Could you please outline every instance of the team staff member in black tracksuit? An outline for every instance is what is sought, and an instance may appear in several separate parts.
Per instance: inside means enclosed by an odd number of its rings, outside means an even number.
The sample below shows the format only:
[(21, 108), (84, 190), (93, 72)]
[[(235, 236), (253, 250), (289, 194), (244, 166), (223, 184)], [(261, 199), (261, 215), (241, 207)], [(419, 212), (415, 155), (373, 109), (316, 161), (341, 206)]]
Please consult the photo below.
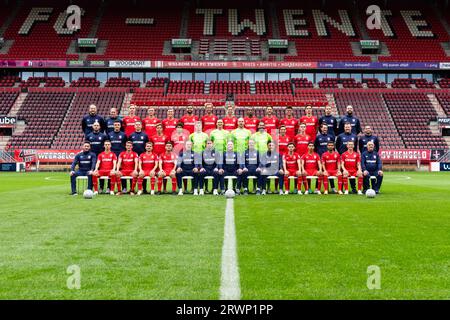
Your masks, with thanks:
[[(90, 143), (86, 141), (83, 145), (83, 151), (76, 155), (71, 166), (70, 176), (71, 184), (71, 195), (77, 195), (76, 190), (76, 178), (80, 176), (88, 176), (88, 189), (92, 190), (93, 185), (92, 174), (95, 170), (96, 160), (96, 155), (90, 151)], [(77, 164), (79, 170), (75, 171)]]
[(382, 163), (381, 158), (375, 150), (375, 144), (371, 141), (367, 143), (367, 151), (363, 152), (361, 156), (361, 168), (363, 172), (363, 192), (367, 191), (370, 187), (370, 176), (376, 176), (376, 182), (374, 188), (375, 192), (378, 194), (381, 187), (382, 182), (383, 178)]
[(204, 191), (205, 176), (213, 176), (213, 195), (218, 195), (218, 190), (219, 179), (218, 177), (217, 158), (221, 154), (216, 153), (213, 147), (214, 143), (209, 139), (206, 144), (206, 148), (202, 153), (202, 165), (200, 169), (199, 182), (200, 193), (201, 195)]

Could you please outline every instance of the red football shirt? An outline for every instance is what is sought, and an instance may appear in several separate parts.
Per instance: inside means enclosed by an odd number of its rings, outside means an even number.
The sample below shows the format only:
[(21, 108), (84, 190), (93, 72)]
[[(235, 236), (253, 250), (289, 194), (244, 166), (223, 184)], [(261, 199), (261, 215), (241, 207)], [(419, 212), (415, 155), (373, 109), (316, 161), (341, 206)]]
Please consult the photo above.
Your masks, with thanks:
[(298, 161), (300, 158), (300, 156), (296, 153), (295, 152), (291, 155), (290, 156), (288, 152), (285, 156), (284, 154), (284, 158), (286, 162), (286, 169), (290, 171), (298, 171), (299, 169), (298, 165)]
[(250, 117), (245, 117), (244, 120), (244, 127), (249, 130), (253, 133), (255, 133), (257, 130), (258, 125), (260, 121), (259, 119), (255, 117), (249, 118)]
[(230, 131), (230, 132), (235, 129), (237, 128), (238, 117), (224, 117), (223, 119), (224, 125), (224, 129)]
[(288, 119), (289, 118), (285, 118), (280, 121), (280, 125), (284, 125), (286, 128), (286, 135), (290, 137), (294, 138), (298, 130), (298, 121), (296, 118), (292, 118)]
[(169, 138), (165, 135), (164, 134), (160, 136), (158, 135), (153, 135), (150, 139), (150, 140), (153, 144), (153, 152), (158, 155), (160, 155), (164, 153), (165, 151), (165, 145), (168, 140), (169, 142)]
[(155, 153), (151, 152), (153, 153), (147, 154), (149, 153), (142, 153), (139, 158), (140, 158), (142, 170), (146, 171), (150, 171), (154, 169), (159, 158), (158, 157)]
[(97, 159), (100, 163), (99, 170), (103, 170), (108, 171), (112, 170), (114, 166), (114, 161), (117, 161), (117, 157), (113, 152), (105, 153), (107, 152), (103, 152), (101, 153), (100, 153)]
[(175, 154), (174, 153), (170, 153), (170, 154), (165, 153), (159, 157), (162, 162), (162, 169), (167, 172), (174, 170), (175, 166), (174, 161), (177, 158)]
[(296, 153), (297, 153), (301, 156), (302, 156), (307, 153), (308, 147), (308, 145), (311, 140), (310, 136), (306, 135), (297, 134), (294, 139), (294, 142), (296, 146)]
[(279, 153), (283, 155), (287, 154), (288, 152), (288, 143), (292, 141), (292, 140), (289, 136), (285, 135), (286, 136), (278, 136), (278, 143)]
[(322, 156), (322, 162), (324, 163), (325, 169), (326, 171), (330, 171), (333, 172), (338, 170), (338, 165), (340, 161), (340, 156), (338, 152), (334, 151), (331, 153), (327, 151), (328, 152), (323, 153)]
[(198, 117), (194, 115), (190, 116), (188, 115), (184, 115), (180, 120), (180, 122), (182, 122), (184, 126), (183, 128), (188, 131), (191, 135), (193, 133), (195, 128), (195, 124), (198, 120)]
[(143, 119), (143, 128), (148, 137), (150, 137), (154, 135), (156, 135), (156, 125), (161, 122), (158, 118), (154, 117), (152, 118), (146, 117), (148, 118)]
[(349, 171), (356, 172), (358, 169), (357, 164), (361, 162), (359, 153), (354, 151), (354, 152), (350, 154), (348, 151), (347, 151), (342, 154), (342, 158), (343, 166), (344, 164), (346, 170)]
[(128, 138), (132, 133), (136, 132), (135, 131), (135, 123), (141, 120), (139, 116), (127, 116), (123, 118), (122, 124), (124, 128), (124, 132)]
[(177, 123), (179, 122), (177, 118), (170, 119), (167, 118), (162, 121), (163, 127), (163, 134), (170, 138), (173, 132), (176, 128)]
[(137, 153), (133, 152), (133, 151), (129, 153), (125, 151), (121, 153), (120, 152), (119, 159), (121, 159), (122, 164), (120, 169), (124, 171), (131, 170), (135, 170), (135, 160), (139, 158), (138, 157)]
[(316, 153), (311, 154), (307, 153), (305, 154), (304, 154), (302, 158), (304, 162), (304, 167), (306, 171), (310, 172), (319, 170), (319, 166), (320, 156)]
[(208, 116), (210, 115), (205, 115), (201, 118), (202, 124), (202, 131), (205, 132), (216, 129), (216, 123), (218, 119), (218, 117), (214, 115)]
[(302, 116), (300, 119), (300, 123), (305, 123), (306, 125), (306, 129), (305, 133), (310, 136), (313, 141), (314, 141), (317, 133), (318, 127), (318, 121), (317, 117), (313, 116), (309, 117), (305, 116)]
[(273, 116), (271, 117), (267, 117), (267, 116), (262, 119), (262, 120), (265, 124), (265, 128), (266, 130), (269, 134), (273, 134), (273, 130), (276, 130), (279, 126), (279, 121), (277, 117)]
[(171, 141), (173, 142), (174, 146), (173, 150), (177, 150), (179, 151), (183, 150), (185, 142), (189, 140), (189, 136), (186, 136), (188, 135), (182, 133), (181, 135), (175, 132), (172, 136)]

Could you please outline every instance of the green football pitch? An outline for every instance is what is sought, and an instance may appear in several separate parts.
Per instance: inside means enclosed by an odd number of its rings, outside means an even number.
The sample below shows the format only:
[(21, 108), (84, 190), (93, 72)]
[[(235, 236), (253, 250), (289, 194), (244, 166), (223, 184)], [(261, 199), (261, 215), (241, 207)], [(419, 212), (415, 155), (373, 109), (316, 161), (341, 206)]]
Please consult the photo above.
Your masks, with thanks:
[[(69, 176), (63, 173), (0, 174), (0, 299), (220, 299), (224, 271), (222, 263), (227, 200), (221, 196), (120, 196), (99, 195), (92, 200), (69, 196)], [(238, 284), (241, 299), (450, 299), (450, 173), (386, 173), (381, 194), (374, 199), (356, 195), (295, 195), (239, 196), (233, 200)], [(66, 269), (76, 265), (80, 289), (68, 289), (74, 275)]]

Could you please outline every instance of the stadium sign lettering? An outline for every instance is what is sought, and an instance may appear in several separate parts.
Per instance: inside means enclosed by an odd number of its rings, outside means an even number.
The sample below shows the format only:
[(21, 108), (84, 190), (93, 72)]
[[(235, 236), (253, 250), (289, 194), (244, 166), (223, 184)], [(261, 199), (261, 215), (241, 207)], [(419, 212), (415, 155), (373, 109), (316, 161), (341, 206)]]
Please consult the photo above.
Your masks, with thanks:
[(429, 161), (431, 158), (431, 151), (429, 150), (410, 150), (404, 149), (406, 150), (382, 150), (381, 152), (381, 156), (382, 160), (392, 161), (405, 160), (422, 160)]
[(16, 123), (16, 121), (17, 121), (15, 117), (1, 116), (0, 117), (0, 128), (9, 128), (13, 127)]
[(446, 62), (442, 63), (440, 63), (439, 66), (440, 69), (450, 69), (450, 63)]
[(147, 68), (151, 67), (151, 61), (110, 61), (110, 67), (119, 67), (138, 68)]
[(440, 171), (450, 171), (450, 163), (446, 163), (442, 162), (440, 164)]

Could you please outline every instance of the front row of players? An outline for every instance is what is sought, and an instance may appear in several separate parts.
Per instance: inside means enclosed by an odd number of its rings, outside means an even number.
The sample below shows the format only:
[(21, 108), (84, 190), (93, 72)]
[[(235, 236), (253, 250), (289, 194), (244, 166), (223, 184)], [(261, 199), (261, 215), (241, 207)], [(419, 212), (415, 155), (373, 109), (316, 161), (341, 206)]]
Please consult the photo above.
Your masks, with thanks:
[[(233, 142), (228, 142), (226, 151), (221, 154), (214, 151), (212, 141), (207, 141), (206, 149), (201, 153), (195, 153), (192, 149), (192, 142), (186, 141), (184, 149), (177, 157), (173, 151), (173, 145), (170, 141), (165, 144), (165, 153), (159, 156), (153, 152), (153, 142), (147, 142), (145, 146), (146, 151), (139, 156), (132, 150), (132, 141), (126, 142), (126, 150), (117, 157), (111, 150), (111, 141), (105, 141), (105, 150), (96, 158), (95, 154), (90, 152), (90, 144), (86, 142), (81, 153), (76, 156), (71, 168), (71, 180), (72, 194), (76, 194), (76, 177), (81, 176), (88, 176), (88, 189), (94, 189), (94, 193), (98, 193), (98, 179), (105, 176), (110, 179), (112, 196), (117, 187), (117, 196), (123, 193), (121, 180), (125, 177), (131, 180), (130, 194), (134, 195), (137, 183), (139, 196), (143, 193), (144, 180), (150, 179), (150, 194), (159, 194), (166, 189), (167, 180), (171, 180), (172, 193), (176, 195), (177, 185), (179, 189), (178, 194), (183, 196), (183, 186), (186, 190), (185, 176), (191, 178), (195, 195), (203, 195), (206, 179), (212, 179), (213, 195), (219, 195), (218, 188), (224, 193), (226, 177), (231, 177), (234, 181), (236, 194), (240, 194), (242, 189), (244, 194), (248, 194), (249, 178), (256, 179), (256, 195), (265, 195), (270, 179), (277, 178), (279, 194), (290, 194), (290, 179), (296, 180), (294, 193), (302, 194), (302, 186), (305, 194), (313, 193), (312, 186), (315, 179), (315, 193), (320, 195), (323, 184), (324, 194), (328, 194), (330, 179), (337, 180), (339, 189), (332, 188), (332, 193), (349, 194), (349, 179), (352, 186), (352, 193), (361, 194), (370, 187), (373, 178), (372, 188), (378, 193), (382, 183), (383, 175), (381, 159), (375, 149), (372, 141), (367, 144), (367, 150), (361, 155), (355, 151), (353, 141), (348, 142), (348, 150), (341, 155), (335, 151), (335, 144), (331, 140), (327, 145), (327, 151), (321, 157), (315, 152), (313, 142), (308, 143), (308, 152), (302, 157), (295, 153), (295, 143), (288, 143), (288, 152), (282, 157), (276, 150), (275, 143), (269, 141), (267, 152), (260, 153), (256, 150), (254, 141), (250, 140), (246, 152), (241, 154), (235, 152)], [(74, 170), (78, 164), (78, 171)]]

